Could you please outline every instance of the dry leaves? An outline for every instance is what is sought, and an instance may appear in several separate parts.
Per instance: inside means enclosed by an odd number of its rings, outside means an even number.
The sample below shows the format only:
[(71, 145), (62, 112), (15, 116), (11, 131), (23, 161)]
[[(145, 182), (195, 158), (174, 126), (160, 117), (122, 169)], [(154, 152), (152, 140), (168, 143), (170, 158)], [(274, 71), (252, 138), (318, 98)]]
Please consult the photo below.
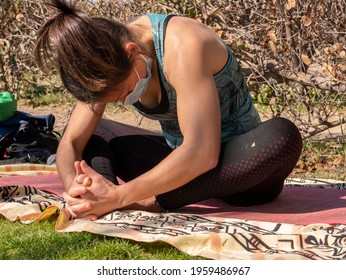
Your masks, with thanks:
[[(320, 152), (316, 153), (314, 146), (309, 147), (312, 149), (304, 149), (300, 159), (297, 163), (292, 173), (292, 176), (296, 175), (306, 177), (336, 178), (340, 180), (346, 180), (346, 155), (343, 151), (343, 142), (336, 145), (334, 143), (330, 143), (326, 142), (324, 148)], [(334, 154), (333, 155), (332, 148), (333, 147), (342, 153)], [(319, 144), (315, 147), (321, 147), (322, 142)]]
[(294, 0), (288, 0), (285, 6), (286, 10), (288, 11), (292, 9), (296, 6), (296, 1)]
[(302, 62), (306, 65), (311, 65), (311, 61), (309, 57), (307, 55), (303, 54), (302, 53), (301, 58)]

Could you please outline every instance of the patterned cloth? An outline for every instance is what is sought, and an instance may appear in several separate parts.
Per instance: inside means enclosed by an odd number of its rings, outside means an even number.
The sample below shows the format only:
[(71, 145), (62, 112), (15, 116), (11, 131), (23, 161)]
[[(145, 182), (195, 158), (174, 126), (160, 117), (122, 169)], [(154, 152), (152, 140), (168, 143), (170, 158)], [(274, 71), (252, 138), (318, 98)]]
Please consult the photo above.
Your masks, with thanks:
[(56, 174), (57, 170), (56, 165), (33, 164), (32, 164), (15, 164), (11, 165), (0, 165), (0, 176), (5, 176), (26, 175), (30, 175), (34, 176), (46, 174)]
[[(60, 196), (45, 192), (34, 187), (21, 185), (0, 187), (0, 214), (12, 221), (19, 219), (23, 223), (30, 223), (44, 219), (57, 214), (56, 229), (60, 232), (79, 232), (84, 231), (143, 242), (163, 241), (193, 256), (200, 256), (211, 259), (233, 259), (237, 260), (262, 259), (341, 260), (346, 258), (346, 224), (312, 224), (305, 226), (299, 225), (215, 217), (182, 213), (151, 213), (143, 211), (115, 211), (93, 222), (85, 219), (70, 220), (69, 215), (65, 208), (66, 204)], [(318, 187), (340, 189), (346, 189), (346, 183), (326, 180), (312, 180), (290, 179), (285, 183), (293, 185), (303, 185), (309, 187)]]

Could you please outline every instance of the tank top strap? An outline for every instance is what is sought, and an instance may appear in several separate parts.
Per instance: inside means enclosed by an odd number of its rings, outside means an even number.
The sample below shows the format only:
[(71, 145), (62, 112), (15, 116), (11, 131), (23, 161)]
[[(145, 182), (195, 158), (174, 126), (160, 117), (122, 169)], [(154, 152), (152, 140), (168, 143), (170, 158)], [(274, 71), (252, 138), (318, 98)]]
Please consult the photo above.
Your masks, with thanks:
[[(168, 22), (171, 17), (176, 16), (173, 14), (168, 14), (170, 15), (163, 14), (159, 14), (151, 13), (147, 15), (149, 18), (151, 23), (154, 45), (157, 58), (157, 63), (158, 61), (160, 71), (162, 71), (161, 75), (162, 73), (163, 75), (164, 55), (164, 44), (166, 27)], [(165, 87), (167, 86), (166, 84)]]

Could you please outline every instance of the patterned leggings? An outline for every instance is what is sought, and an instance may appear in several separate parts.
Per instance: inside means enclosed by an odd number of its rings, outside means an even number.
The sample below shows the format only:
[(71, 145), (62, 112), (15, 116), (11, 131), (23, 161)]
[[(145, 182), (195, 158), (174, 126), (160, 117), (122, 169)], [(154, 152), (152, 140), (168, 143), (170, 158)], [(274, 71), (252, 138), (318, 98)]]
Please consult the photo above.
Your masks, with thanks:
[[(162, 208), (170, 210), (211, 198), (220, 198), (230, 204), (238, 206), (245, 206), (266, 203), (272, 201), (281, 193), (284, 181), (294, 168), (300, 156), (302, 148), (302, 139), (299, 131), (293, 123), (283, 118), (275, 118), (259, 124), (255, 129), (238, 136), (222, 144), (219, 162), (215, 168), (203, 174), (177, 189), (157, 196), (156, 199)], [(139, 128), (129, 126), (109, 121), (103, 120), (85, 149), (83, 157), (95, 170), (110, 180), (117, 184), (117, 177), (126, 182), (133, 179), (152, 168), (156, 165), (172, 151), (165, 141), (164, 137)]]

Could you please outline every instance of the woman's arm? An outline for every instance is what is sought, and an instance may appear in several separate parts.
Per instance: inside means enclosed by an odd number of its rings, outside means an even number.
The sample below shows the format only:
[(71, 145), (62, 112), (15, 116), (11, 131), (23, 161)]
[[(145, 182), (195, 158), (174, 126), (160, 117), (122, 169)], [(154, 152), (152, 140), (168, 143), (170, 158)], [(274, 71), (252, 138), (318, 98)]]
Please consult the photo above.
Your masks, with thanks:
[(57, 166), (59, 175), (66, 191), (69, 191), (73, 184), (76, 173), (76, 169), (74, 165), (75, 161), (80, 161), (82, 158), (82, 154), (86, 145), (97, 125), (103, 113), (105, 106), (100, 104), (95, 105), (93, 111), (90, 107), (90, 105), (78, 101), (73, 111), (66, 129), (58, 147), (57, 154)]
[[(118, 191), (124, 193), (122, 203), (126, 204), (154, 195), (158, 195), (175, 189), (187, 183), (193, 179), (215, 167), (218, 162), (221, 144), (221, 116), (219, 99), (214, 81), (213, 74), (222, 68), (228, 59), (227, 51), (222, 42), (207, 31), (199, 30), (200, 26), (195, 28), (188, 26), (191, 22), (186, 22), (182, 24), (168, 25), (165, 46), (165, 73), (169, 82), (175, 89), (177, 93), (177, 111), (180, 128), (184, 138), (183, 143), (153, 169), (130, 182), (119, 187)], [(184, 29), (184, 34), (180, 31)]]

